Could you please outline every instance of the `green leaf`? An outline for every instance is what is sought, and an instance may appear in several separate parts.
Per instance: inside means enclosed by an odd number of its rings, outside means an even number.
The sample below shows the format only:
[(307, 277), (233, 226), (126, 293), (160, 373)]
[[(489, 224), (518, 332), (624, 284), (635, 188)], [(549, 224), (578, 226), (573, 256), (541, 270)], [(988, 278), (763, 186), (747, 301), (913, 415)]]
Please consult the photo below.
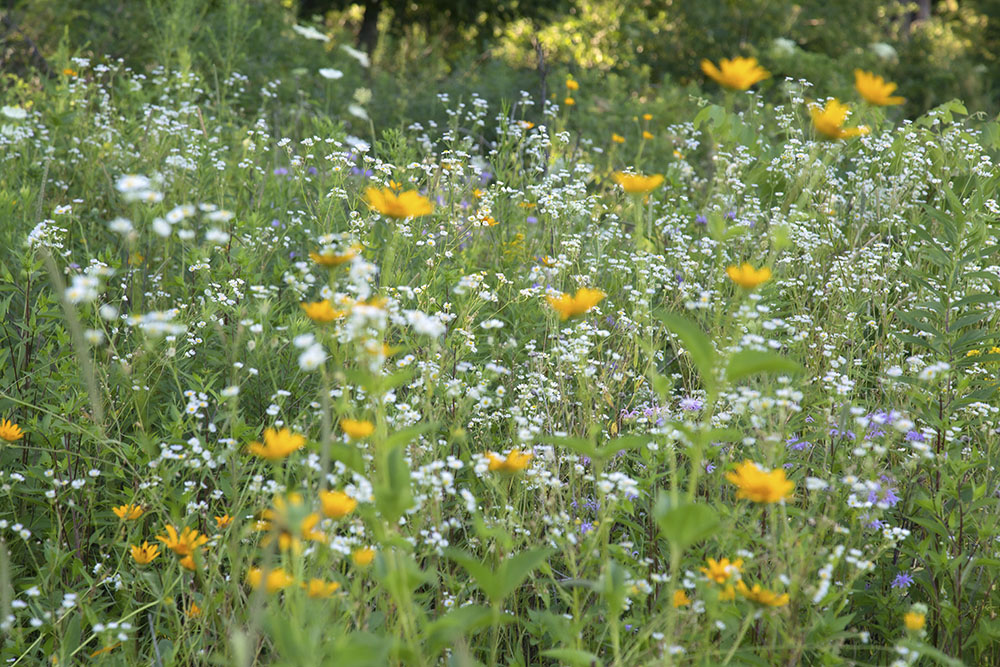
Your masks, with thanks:
[(542, 657), (543, 656), (574, 667), (590, 667), (595, 666), (599, 667), (604, 664), (597, 656), (584, 650), (568, 648), (560, 648), (558, 649), (549, 649), (541, 652)]
[(800, 364), (777, 353), (771, 351), (741, 350), (733, 355), (730, 359), (726, 371), (726, 376), (729, 381), (735, 382), (746, 377), (760, 373), (782, 373), (793, 374), (802, 372), (803, 368)]
[(654, 508), (654, 515), (663, 536), (678, 548), (682, 550), (712, 535), (715, 531), (719, 523), (718, 513), (709, 505), (698, 503), (683, 503), (671, 508), (669, 497), (662, 493)]
[(710, 338), (701, 330), (699, 326), (684, 316), (673, 313), (660, 312), (655, 316), (673, 333), (680, 339), (692, 362), (700, 373), (703, 382), (707, 384), (714, 382), (716, 363), (716, 353)]
[(376, 507), (389, 523), (395, 523), (399, 518), (413, 503), (410, 483), (411, 477), (410, 469), (404, 457), (404, 447), (398, 447), (391, 450), (388, 455), (388, 481), (380, 486), (376, 495)]
[(498, 571), (499, 587), (499, 600), (505, 598), (523, 583), (525, 579), (547, 559), (551, 553), (551, 548), (538, 548), (519, 553), (505, 560)]
[(431, 654), (436, 653), (442, 649), (454, 645), (456, 640), (484, 627), (488, 626), (493, 612), (490, 608), (479, 605), (467, 605), (452, 610), (430, 623), (426, 628), (424, 635), (428, 643)]

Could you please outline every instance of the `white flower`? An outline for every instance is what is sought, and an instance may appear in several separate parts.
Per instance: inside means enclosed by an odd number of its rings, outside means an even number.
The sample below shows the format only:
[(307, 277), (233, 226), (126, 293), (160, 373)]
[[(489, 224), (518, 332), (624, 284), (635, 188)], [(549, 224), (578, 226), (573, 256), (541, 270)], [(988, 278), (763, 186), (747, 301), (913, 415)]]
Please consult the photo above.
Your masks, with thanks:
[(346, 44), (341, 46), (341, 49), (345, 51), (349, 55), (357, 60), (362, 67), (368, 68), (370, 65), (370, 60), (367, 54), (352, 47)]
[(331, 80), (336, 80), (341, 78), (344, 76), (343, 72), (337, 69), (331, 68), (319, 68), (319, 73), (322, 77)]
[(119, 217), (112, 220), (108, 223), (109, 229), (114, 232), (121, 234), (128, 234), (134, 231), (134, 227), (129, 219)]
[(0, 110), (1, 113), (8, 118), (15, 120), (20, 120), (26, 118), (28, 115), (27, 111), (19, 107), (3, 106)]
[(146, 177), (141, 175), (124, 175), (117, 180), (116, 187), (120, 192), (125, 193), (143, 192), (149, 189), (151, 184), (150, 180)]
[(349, 135), (345, 139), (346, 143), (356, 150), (362, 153), (368, 152), (370, 149), (370, 144), (360, 138)]
[(152, 223), (152, 229), (154, 233), (163, 238), (166, 238), (170, 236), (172, 229), (170, 223), (165, 219), (157, 216)]
[(350, 114), (363, 120), (368, 120), (369, 116), (364, 108), (357, 104), (350, 104), (347, 109)]
[(305, 371), (312, 371), (317, 369), (326, 359), (327, 355), (322, 345), (318, 343), (314, 343), (308, 347), (305, 351), (300, 354), (298, 361), (299, 367)]
[(292, 29), (301, 36), (307, 39), (311, 39), (324, 42), (327, 42), (331, 39), (327, 35), (323, 33), (311, 26), (294, 25)]

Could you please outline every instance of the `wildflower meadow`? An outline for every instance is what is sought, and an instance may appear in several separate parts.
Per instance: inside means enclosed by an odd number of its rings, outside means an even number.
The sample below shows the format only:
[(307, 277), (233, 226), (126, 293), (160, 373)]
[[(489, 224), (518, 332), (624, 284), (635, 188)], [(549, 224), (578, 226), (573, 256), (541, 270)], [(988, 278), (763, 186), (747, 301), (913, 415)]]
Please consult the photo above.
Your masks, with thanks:
[(383, 82), (375, 51), (358, 48), (332, 16), (295, 13), (293, 3), (217, 1), (220, 20), (200, 26), (198, 51), (181, 11), (152, 2), (151, 59), (140, 65), (63, 36), (0, 85), (0, 655), (5, 665), (942, 665), (1000, 665), (1000, 183), (998, 110), (973, 112), (958, 98), (915, 111), (905, 106), (913, 94), (873, 57), (814, 83), (762, 48), (732, 43), (727, 56), (697, 59), (686, 83), (608, 76), (554, 56), (538, 41), (536, 65), (485, 87)]

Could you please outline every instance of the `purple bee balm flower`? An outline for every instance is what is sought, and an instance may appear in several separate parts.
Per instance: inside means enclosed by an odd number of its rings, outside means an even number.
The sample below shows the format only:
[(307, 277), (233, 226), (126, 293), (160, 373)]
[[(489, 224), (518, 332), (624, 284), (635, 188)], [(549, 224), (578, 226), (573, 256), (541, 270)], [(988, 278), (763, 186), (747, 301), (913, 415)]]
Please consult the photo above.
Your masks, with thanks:
[(896, 575), (890, 587), (901, 589), (904, 591), (914, 582), (913, 578), (907, 572), (901, 572)]

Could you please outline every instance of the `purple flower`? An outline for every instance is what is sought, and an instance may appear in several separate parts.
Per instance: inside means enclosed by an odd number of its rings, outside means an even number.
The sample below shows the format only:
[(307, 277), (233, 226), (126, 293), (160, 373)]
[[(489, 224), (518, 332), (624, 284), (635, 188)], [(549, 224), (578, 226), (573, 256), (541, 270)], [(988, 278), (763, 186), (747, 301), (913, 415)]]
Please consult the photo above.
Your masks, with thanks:
[(314, 175), (318, 174), (318, 169), (315, 167), (310, 166), (307, 170), (310, 175)]
[(914, 581), (912, 577), (907, 572), (900, 572), (895, 577), (891, 585), (892, 588), (898, 588), (905, 591)]
[(905, 440), (908, 442), (925, 442), (925, 436), (921, 433), (915, 430), (911, 430), (906, 433)]
[(796, 451), (800, 451), (807, 448), (812, 446), (810, 442), (799, 440), (798, 436), (793, 436), (786, 441), (786, 446), (791, 449)]
[(679, 405), (682, 410), (692, 412), (701, 410), (703, 407), (703, 403), (700, 399), (693, 397), (686, 397), (681, 399)]
[(282, 167), (278, 167), (273, 170), (273, 174), (277, 176), (281, 176), (286, 175), (289, 173), (287, 168)]
[(704, 214), (700, 214), (696, 217), (695, 222), (703, 225), (707, 224), (707, 218)]
[(736, 216), (736, 213), (732, 211), (725, 213), (725, 217), (731, 220), (735, 220)]
[(708, 473), (712, 473), (716, 468), (715, 464), (711, 463), (712, 462), (707, 462), (705, 465), (705, 472)]
[(537, 217), (533, 216), (527, 216), (526, 218), (526, 222), (530, 224), (536, 224), (538, 221)]

